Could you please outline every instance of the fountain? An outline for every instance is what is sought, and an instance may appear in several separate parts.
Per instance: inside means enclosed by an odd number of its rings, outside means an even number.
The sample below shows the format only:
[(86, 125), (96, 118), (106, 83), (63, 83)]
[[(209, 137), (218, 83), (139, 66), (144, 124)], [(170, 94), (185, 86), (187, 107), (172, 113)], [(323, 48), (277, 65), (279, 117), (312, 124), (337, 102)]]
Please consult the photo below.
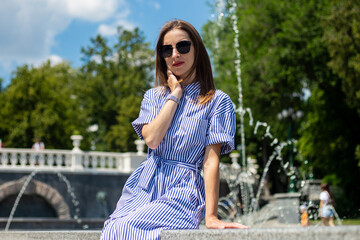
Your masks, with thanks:
[[(260, 209), (259, 202), (266, 175), (273, 160), (279, 160), (282, 168), (286, 172), (289, 177), (293, 177), (295, 172), (294, 168), (289, 167), (289, 163), (284, 163), (282, 157), (282, 151), (285, 147), (289, 147), (297, 141), (291, 139), (286, 142), (279, 142), (277, 138), (274, 138), (270, 132), (270, 127), (267, 123), (257, 122), (253, 134), (257, 134), (258, 128), (263, 126), (266, 130), (264, 136), (273, 139), (271, 146), (274, 146), (274, 150), (266, 164), (261, 179), (257, 174), (257, 166), (252, 158), (246, 158), (245, 149), (244, 120), (244, 116), (246, 112), (251, 116), (251, 112), (249, 108), (244, 109), (242, 105), (242, 95), (239, 44), (237, 40), (238, 32), (236, 25), (237, 20), (234, 14), (232, 17), (235, 36), (234, 42), (237, 56), (236, 68), (239, 92), (239, 106), (236, 110), (240, 117), (241, 153), (232, 153), (230, 156), (232, 160), (232, 164), (221, 164), (220, 167), (222, 177), (227, 180), (231, 192), (226, 196), (219, 199), (219, 216), (224, 219), (228, 220), (237, 221), (250, 225), (257, 223), (256, 227), (246, 230), (237, 230), (233, 229), (219, 230), (210, 230), (206, 229), (194, 230), (166, 230), (161, 233), (161, 240), (190, 239), (235, 239), (284, 239), (288, 240), (307, 239), (335, 240), (341, 238), (352, 240), (358, 239), (360, 232), (360, 228), (355, 226), (351, 226), (331, 228), (294, 228), (282, 229), (287, 226), (282, 224), (281, 228), (268, 228), (260, 229), (265, 222), (274, 217), (278, 217), (278, 206), (271, 202)], [(86, 231), (84, 232), (72, 232), (68, 233), (60, 232), (56, 232), (57, 238), (46, 232), (31, 233), (25, 232), (14, 232), (10, 235), (0, 233), (0, 237), (5, 237), (10, 236), (9, 239), (26, 239), (30, 238), (45, 239), (99, 239), (100, 235), (100, 231), (94, 232)], [(96, 197), (100, 201), (105, 205), (105, 200), (106, 194), (99, 192)], [(231, 13), (235, 13), (236, 5), (235, 1), (231, 1)], [(238, 164), (237, 159), (242, 155), (242, 167)], [(258, 187), (255, 195), (254, 186), (258, 184)], [(251, 121), (250, 125), (252, 125), (252, 117), (250, 117)], [(242, 196), (239, 198), (239, 192)], [(219, 16), (223, 15), (222, 11)], [(283, 209), (287, 209), (286, 205)], [(294, 209), (292, 205), (290, 208)]]
[[(228, 0), (229, 10), (225, 12), (226, 1), (216, 1), (215, 5), (218, 13), (215, 26), (211, 29), (215, 30), (214, 36), (218, 36), (217, 30), (222, 28), (223, 17), (228, 13), (231, 21), (234, 34), (233, 42), (236, 56), (235, 65), (237, 84), (239, 96), (238, 99), (238, 106), (234, 109), (239, 116), (240, 124), (239, 128), (241, 147), (240, 154), (230, 156), (232, 159), (232, 164), (220, 164), (221, 177), (227, 181), (230, 191), (228, 195), (220, 198), (219, 203), (218, 214), (220, 218), (233, 221), (237, 221), (250, 226), (257, 224), (263, 224), (267, 219), (263, 217), (267, 215), (269, 219), (276, 217), (279, 223), (290, 224), (299, 224), (299, 214), (300, 200), (301, 192), (295, 192), (296, 176), (296, 170), (293, 164), (292, 153), (297, 151), (295, 147), (296, 140), (291, 138), (285, 142), (281, 142), (270, 133), (270, 125), (264, 122), (257, 121), (253, 132), (256, 136), (260, 127), (265, 128), (265, 133), (260, 137), (269, 139), (273, 142), (269, 145), (275, 149), (267, 161), (259, 181), (256, 171), (251, 174), (251, 167), (246, 157), (246, 149), (244, 127), (244, 116), (247, 112), (249, 116), (249, 125), (253, 126), (253, 120), (250, 108), (244, 108), (243, 101), (241, 70), (241, 56), (239, 40), (238, 20), (236, 14), (237, 4), (235, 0)], [(273, 160), (278, 160), (282, 169), (289, 179), (289, 193), (274, 194), (277, 204), (270, 203), (267, 207), (261, 210), (259, 204), (261, 195), (270, 166)], [(291, 117), (301, 117), (303, 112), (299, 111), (296, 112), (291, 109), (287, 109), (277, 115), (279, 119)], [(291, 153), (290, 160), (284, 164), (282, 156), (282, 150), (287, 147)], [(310, 208), (311, 216), (315, 216), (318, 208)], [(241, 167), (237, 162), (239, 155), (243, 161)], [(254, 193), (255, 186), (257, 189), (256, 196)], [(276, 208), (276, 211), (272, 211), (271, 208)]]
[(137, 152), (118, 153), (93, 151), (85, 152), (79, 149), (81, 136), (72, 136), (74, 150), (63, 150), (49, 149), (36, 152), (30, 149), (1, 148), (0, 154), (0, 227), (8, 233), (12, 230), (29, 229), (33, 230), (42, 229), (66, 229), (70, 230), (101, 229), (105, 220), (115, 205), (121, 191), (112, 191), (116, 188), (121, 188), (130, 174), (145, 158), (143, 141), (136, 141)]
[[(10, 227), (13, 217), (18, 206), (21, 198), (25, 192), (28, 186), (36, 174), (40, 173), (39, 172), (38, 170), (34, 170), (31, 174), (30, 173), (24, 182), (24, 183), (18, 195), (17, 196), (13, 206), (4, 231), (8, 231)], [(79, 203), (71, 186), (69, 181), (68, 180), (64, 175), (59, 172), (54, 172), (59, 178), (61, 180), (66, 184), (67, 190), (67, 191), (70, 195), (72, 199), (72, 202), (75, 208), (75, 213), (73, 218), (75, 219), (78, 224), (81, 224), (81, 220), (79, 217), (80, 210), (78, 206), (79, 206)], [(87, 228), (87, 225), (83, 225), (82, 228), (85, 229)]]

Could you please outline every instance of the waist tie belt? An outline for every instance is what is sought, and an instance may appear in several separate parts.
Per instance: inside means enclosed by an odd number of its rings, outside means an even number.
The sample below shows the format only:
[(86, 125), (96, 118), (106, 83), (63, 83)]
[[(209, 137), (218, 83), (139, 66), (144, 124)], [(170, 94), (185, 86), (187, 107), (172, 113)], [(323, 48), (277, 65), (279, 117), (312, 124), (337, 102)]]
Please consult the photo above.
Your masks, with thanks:
[(139, 178), (139, 182), (138, 186), (145, 190), (148, 190), (150, 183), (150, 182), (153, 178), (157, 167), (162, 165), (160, 164), (167, 164), (169, 165), (182, 167), (191, 170), (195, 172), (195, 183), (198, 173), (200, 172), (199, 165), (198, 163), (194, 164), (179, 161), (166, 159), (163, 159), (151, 153), (149, 157), (144, 164), (144, 167), (141, 173)]
[[(162, 164), (167, 164), (169, 165), (182, 167), (191, 170), (195, 172), (195, 177), (193, 182), (194, 186), (198, 188), (195, 192), (196, 199), (200, 199), (199, 198), (198, 192), (200, 188), (197, 186), (198, 180), (197, 182), (198, 173), (200, 173), (201, 167), (198, 163), (194, 164), (178, 161), (166, 159), (163, 159), (158, 156), (155, 156), (152, 152), (149, 157), (144, 164), (145, 165), (143, 169), (141, 174), (140, 174), (138, 186), (144, 190), (148, 190), (151, 181), (154, 177), (155, 172), (157, 167), (161, 167)], [(192, 217), (192, 221), (196, 224), (198, 224), (200, 220), (201, 216), (200, 217), (200, 212), (198, 212)]]

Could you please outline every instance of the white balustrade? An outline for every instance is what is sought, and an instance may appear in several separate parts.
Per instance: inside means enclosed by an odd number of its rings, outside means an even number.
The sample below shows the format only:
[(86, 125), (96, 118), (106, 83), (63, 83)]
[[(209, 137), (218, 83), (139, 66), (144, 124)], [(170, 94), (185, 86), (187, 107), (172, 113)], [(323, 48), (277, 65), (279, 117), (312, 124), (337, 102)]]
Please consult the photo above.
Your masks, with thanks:
[(74, 149), (70, 150), (55, 150), (45, 149), (36, 151), (32, 149), (8, 148), (0, 148), (0, 170), (13, 171), (13, 170), (32, 171), (36, 169), (41, 170), (69, 171), (82, 172), (90, 171), (93, 172), (113, 172), (130, 173), (138, 167), (142, 161), (146, 159), (146, 154), (140, 151), (123, 153), (90, 151), (86, 152), (81, 150), (79, 147), (80, 146), (79, 137), (73, 138), (74, 144)]
[[(139, 155), (137, 152), (122, 153), (106, 152), (93, 152), (93, 151), (77, 153), (73, 154), (72, 150), (47, 150), (35, 151), (32, 149), (6, 148), (0, 148), (0, 170), (27, 170), (31, 171), (36, 169), (47, 170), (79, 171), (92, 171), (117, 172), (130, 173), (146, 158), (146, 154)], [(74, 158), (77, 161), (73, 161)]]

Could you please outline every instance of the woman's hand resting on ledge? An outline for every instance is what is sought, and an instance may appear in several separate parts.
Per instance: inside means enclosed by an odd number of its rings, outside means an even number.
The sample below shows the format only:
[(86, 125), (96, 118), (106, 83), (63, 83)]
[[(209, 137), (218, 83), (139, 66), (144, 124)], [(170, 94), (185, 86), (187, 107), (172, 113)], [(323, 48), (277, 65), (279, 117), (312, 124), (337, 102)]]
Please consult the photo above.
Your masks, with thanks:
[(206, 227), (210, 229), (225, 229), (229, 228), (244, 229), (248, 229), (248, 226), (243, 225), (239, 223), (233, 222), (225, 222), (215, 217), (211, 217), (207, 219), (206, 220)]

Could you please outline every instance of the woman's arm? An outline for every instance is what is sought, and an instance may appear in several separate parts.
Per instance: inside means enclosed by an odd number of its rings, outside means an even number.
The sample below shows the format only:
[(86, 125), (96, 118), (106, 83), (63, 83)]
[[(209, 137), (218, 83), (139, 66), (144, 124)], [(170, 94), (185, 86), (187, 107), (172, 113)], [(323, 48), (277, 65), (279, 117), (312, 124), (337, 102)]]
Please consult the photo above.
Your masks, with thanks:
[(218, 201), (219, 195), (219, 158), (221, 147), (221, 143), (218, 144), (210, 145), (206, 147), (203, 167), (204, 171), (205, 193), (206, 197), (205, 202), (206, 200), (206, 206), (205, 221), (207, 228), (215, 228), (219, 229), (230, 228), (242, 228), (244, 229), (249, 227), (238, 223), (230, 223), (219, 220), (217, 216)]
[[(163, 139), (168, 129), (169, 128), (178, 105), (175, 101), (167, 101), (162, 108), (157, 116), (148, 124), (144, 125), (142, 130), (142, 134), (146, 143), (148, 147), (152, 149), (156, 149), (159, 145)], [(182, 88), (174, 75), (170, 71), (168, 74), (168, 84), (172, 94), (180, 100), (182, 96)]]

